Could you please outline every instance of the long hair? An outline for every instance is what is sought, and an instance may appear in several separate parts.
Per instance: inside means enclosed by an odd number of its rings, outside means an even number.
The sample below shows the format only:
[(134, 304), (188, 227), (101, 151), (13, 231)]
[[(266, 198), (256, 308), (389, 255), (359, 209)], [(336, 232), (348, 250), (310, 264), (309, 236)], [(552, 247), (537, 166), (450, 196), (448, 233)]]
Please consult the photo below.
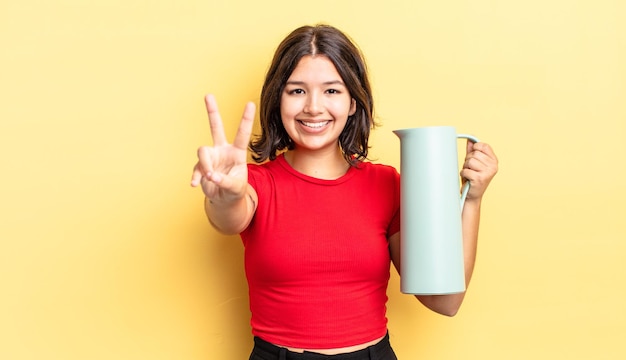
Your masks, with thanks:
[(278, 46), (266, 76), (260, 97), (260, 120), (262, 133), (249, 143), (249, 147), (252, 152), (252, 157), (258, 164), (268, 159), (274, 160), (279, 152), (286, 149), (293, 149), (294, 145), (283, 126), (280, 111), (281, 95), (288, 79), (302, 57), (309, 55), (324, 55), (333, 63), (356, 104), (356, 112), (349, 117), (345, 127), (339, 137), (339, 144), (346, 161), (352, 165), (367, 158), (370, 130), (376, 125), (373, 116), (373, 100), (365, 62), (361, 52), (348, 36), (339, 30), (329, 25), (302, 26), (289, 34)]

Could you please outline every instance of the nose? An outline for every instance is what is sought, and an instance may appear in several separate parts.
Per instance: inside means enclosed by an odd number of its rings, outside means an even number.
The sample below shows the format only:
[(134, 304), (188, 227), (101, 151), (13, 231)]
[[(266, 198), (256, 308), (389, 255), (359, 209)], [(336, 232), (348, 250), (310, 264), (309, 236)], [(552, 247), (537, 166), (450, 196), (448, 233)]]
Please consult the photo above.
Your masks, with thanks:
[(306, 101), (304, 109), (303, 109), (305, 113), (312, 115), (316, 115), (322, 113), (324, 109), (323, 101), (319, 95), (314, 93), (308, 95)]

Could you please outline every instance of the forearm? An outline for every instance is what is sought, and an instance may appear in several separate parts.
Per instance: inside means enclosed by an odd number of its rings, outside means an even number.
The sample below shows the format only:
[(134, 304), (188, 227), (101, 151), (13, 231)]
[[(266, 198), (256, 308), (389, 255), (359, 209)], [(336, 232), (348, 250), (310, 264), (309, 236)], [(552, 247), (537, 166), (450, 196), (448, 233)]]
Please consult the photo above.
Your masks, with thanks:
[(466, 288), (469, 284), (473, 273), (476, 258), (479, 228), (480, 218), (481, 199), (467, 199), (464, 206), (462, 216), (462, 224), (465, 271), (465, 276)]

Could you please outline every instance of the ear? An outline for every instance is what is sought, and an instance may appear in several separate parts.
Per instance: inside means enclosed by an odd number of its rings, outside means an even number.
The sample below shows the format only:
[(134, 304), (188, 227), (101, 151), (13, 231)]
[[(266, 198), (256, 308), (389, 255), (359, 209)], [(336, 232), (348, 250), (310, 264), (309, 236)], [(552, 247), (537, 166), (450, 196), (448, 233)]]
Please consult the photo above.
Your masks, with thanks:
[(354, 115), (356, 113), (357, 107), (356, 101), (353, 97), (351, 100), (351, 104), (350, 108), (349, 115), (350, 116)]

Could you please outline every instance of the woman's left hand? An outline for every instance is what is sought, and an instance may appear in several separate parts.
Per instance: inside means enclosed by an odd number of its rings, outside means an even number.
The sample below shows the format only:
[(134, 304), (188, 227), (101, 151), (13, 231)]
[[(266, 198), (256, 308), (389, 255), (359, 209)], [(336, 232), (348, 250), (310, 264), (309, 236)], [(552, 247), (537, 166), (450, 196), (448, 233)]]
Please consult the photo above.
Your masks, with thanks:
[(498, 160), (490, 145), (483, 142), (474, 143), (468, 140), (466, 149), (467, 151), (466, 157), (460, 174), (464, 182), (469, 181), (471, 185), (467, 196), (467, 200), (480, 199), (483, 195), (490, 182), (498, 170)]

